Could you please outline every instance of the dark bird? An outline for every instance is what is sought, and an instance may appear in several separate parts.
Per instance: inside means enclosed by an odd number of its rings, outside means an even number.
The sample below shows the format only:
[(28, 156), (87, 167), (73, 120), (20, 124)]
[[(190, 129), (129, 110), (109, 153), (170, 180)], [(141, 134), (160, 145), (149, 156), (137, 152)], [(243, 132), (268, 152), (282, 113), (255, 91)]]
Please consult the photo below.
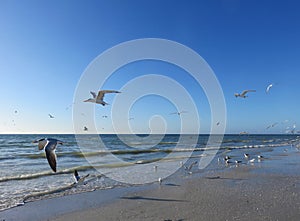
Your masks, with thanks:
[(249, 92), (256, 92), (256, 90), (244, 90), (241, 94), (237, 93), (233, 94), (236, 96), (234, 97), (239, 97), (244, 98), (249, 97), (245, 95)]
[(171, 115), (175, 114), (180, 115), (184, 113), (187, 113), (187, 111), (182, 111), (178, 112), (174, 112), (169, 114)]
[(33, 143), (38, 143), (38, 149), (40, 150), (45, 149), (46, 157), (51, 168), (54, 172), (56, 172), (57, 158), (55, 152), (55, 151), (57, 144), (63, 144), (63, 142), (56, 139), (50, 138), (45, 138), (41, 139), (33, 141)]

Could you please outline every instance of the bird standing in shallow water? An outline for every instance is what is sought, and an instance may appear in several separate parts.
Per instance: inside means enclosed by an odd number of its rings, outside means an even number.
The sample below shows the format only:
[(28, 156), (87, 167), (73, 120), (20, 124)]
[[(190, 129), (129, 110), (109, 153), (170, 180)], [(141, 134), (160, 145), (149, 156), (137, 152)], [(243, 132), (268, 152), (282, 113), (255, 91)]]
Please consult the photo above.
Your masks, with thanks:
[(45, 138), (41, 139), (33, 141), (33, 143), (38, 143), (38, 149), (40, 150), (45, 149), (46, 157), (51, 168), (54, 172), (56, 172), (57, 158), (55, 152), (55, 151), (57, 144), (63, 144), (63, 142), (56, 139), (50, 138)]

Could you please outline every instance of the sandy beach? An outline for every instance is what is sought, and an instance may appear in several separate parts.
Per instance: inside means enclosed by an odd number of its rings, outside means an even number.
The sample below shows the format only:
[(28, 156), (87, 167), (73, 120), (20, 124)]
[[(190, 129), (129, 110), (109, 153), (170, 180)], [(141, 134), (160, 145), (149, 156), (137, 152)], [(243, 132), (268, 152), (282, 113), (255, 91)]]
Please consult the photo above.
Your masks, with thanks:
[(272, 159), (266, 159), (264, 163), (234, 165), (217, 170), (207, 172), (199, 171), (189, 176), (184, 176), (181, 180), (169, 178), (163, 181), (161, 185), (157, 183), (143, 186), (110, 189), (71, 195), (27, 203), (25, 205), (6, 210), (0, 213), (1, 220), (77, 220), (170, 220), (175, 221), (186, 220), (300, 220), (300, 164), (298, 160), (300, 156), (300, 152), (282, 153), (283, 147), (274, 153)]

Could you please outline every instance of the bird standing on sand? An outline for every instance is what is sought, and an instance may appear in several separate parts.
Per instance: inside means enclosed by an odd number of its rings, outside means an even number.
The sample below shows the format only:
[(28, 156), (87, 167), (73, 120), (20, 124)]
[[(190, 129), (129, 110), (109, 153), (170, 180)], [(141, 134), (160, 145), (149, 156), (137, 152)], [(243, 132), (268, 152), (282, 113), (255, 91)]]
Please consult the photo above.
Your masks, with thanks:
[(252, 159), (251, 159), (247, 162), (252, 163), (255, 161), (255, 158), (254, 158)]
[(92, 94), (93, 98), (90, 98), (84, 101), (85, 102), (90, 102), (100, 104), (104, 106), (109, 104), (107, 103), (103, 100), (105, 94), (108, 93), (121, 93), (121, 92), (114, 90), (100, 90), (98, 93), (98, 94), (96, 97), (96, 93), (91, 91), (90, 93)]
[(46, 157), (51, 168), (55, 173), (56, 171), (56, 167), (57, 163), (55, 151), (57, 144), (63, 144), (63, 142), (56, 139), (50, 138), (45, 138), (41, 139), (33, 141), (33, 143), (38, 143), (38, 149), (40, 150), (45, 149)]
[(159, 176), (158, 181), (159, 185), (163, 184), (162, 183), (162, 178), (160, 177)]
[(245, 95), (249, 92), (256, 92), (256, 90), (244, 90), (241, 94), (237, 93), (233, 94), (236, 96), (234, 97), (239, 97), (244, 98), (249, 97)]

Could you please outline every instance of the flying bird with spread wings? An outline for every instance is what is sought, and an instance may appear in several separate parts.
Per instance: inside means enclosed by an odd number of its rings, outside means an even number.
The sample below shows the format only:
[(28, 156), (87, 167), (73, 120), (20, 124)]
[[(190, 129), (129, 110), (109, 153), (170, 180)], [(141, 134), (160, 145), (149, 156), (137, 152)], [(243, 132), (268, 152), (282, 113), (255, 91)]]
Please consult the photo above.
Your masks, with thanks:
[(100, 104), (104, 106), (109, 104), (107, 103), (103, 100), (106, 93), (121, 93), (121, 92), (114, 90), (100, 90), (96, 96), (96, 93), (91, 91), (90, 93), (92, 94), (93, 98), (90, 98), (84, 101), (85, 102), (90, 102)]
[(245, 95), (250, 92), (256, 92), (256, 90), (244, 90), (244, 92), (243, 90), (241, 94), (237, 93), (233, 94), (236, 96), (234, 97), (239, 97), (244, 98), (249, 97)]
[(56, 172), (57, 158), (55, 152), (55, 150), (57, 146), (57, 144), (63, 144), (63, 142), (56, 139), (50, 138), (44, 138), (42, 139), (41, 139), (33, 141), (33, 143), (38, 143), (38, 149), (40, 150), (45, 149), (46, 157), (51, 168), (54, 172)]

